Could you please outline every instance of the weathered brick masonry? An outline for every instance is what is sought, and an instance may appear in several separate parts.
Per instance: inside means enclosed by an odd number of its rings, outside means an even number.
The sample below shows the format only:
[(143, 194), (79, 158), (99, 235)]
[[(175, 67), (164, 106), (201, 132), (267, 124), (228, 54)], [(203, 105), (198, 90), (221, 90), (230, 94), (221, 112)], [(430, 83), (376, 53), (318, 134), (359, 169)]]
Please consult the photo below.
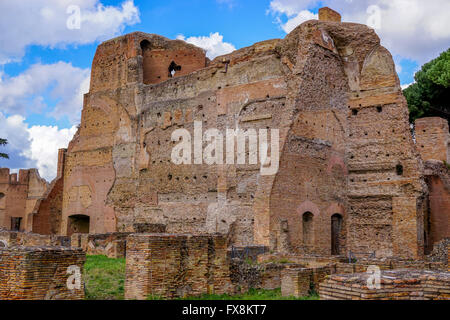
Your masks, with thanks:
[(37, 202), (45, 197), (45, 193), (47, 189), (48, 185), (46, 181), (40, 177), (37, 169), (20, 170), (18, 174), (10, 174), (10, 170), (5, 168), (0, 168), (0, 228), (4, 228), (8, 230), (25, 231), (31, 231), (33, 224), (33, 210)]
[[(430, 252), (435, 243), (449, 236), (450, 190), (449, 170), (442, 160), (448, 159), (448, 124), (440, 118), (421, 119), (416, 122), (416, 143), (411, 134), (407, 107), (391, 55), (380, 43), (378, 36), (368, 26), (352, 23), (341, 23), (340, 15), (329, 8), (319, 10), (319, 21), (311, 20), (300, 25), (284, 38), (264, 41), (209, 61), (203, 50), (180, 40), (171, 40), (158, 35), (136, 32), (104, 42), (98, 47), (93, 61), (89, 93), (85, 95), (80, 127), (67, 149), (59, 152), (58, 176), (34, 209), (30, 209), (25, 224), (40, 233), (57, 233), (63, 235), (153, 232), (152, 226), (160, 226), (164, 232), (179, 234), (222, 234), (227, 237), (228, 245), (260, 245), (281, 253), (327, 255), (368, 254), (374, 252), (376, 257), (394, 257), (406, 259), (421, 259)], [(170, 160), (174, 145), (171, 135), (177, 129), (186, 129), (193, 137), (194, 121), (201, 121), (203, 130), (217, 129), (225, 135), (226, 129), (280, 129), (280, 157), (278, 173), (269, 176), (261, 175), (261, 165), (248, 164), (175, 164)], [(3, 171), (0, 181), (0, 218), (7, 224), (17, 205), (25, 219), (26, 185), (11, 187), (10, 175)], [(22, 188), (19, 199), (5, 211), (14, 188)]]
[[(85, 96), (80, 129), (68, 148), (64, 169), (64, 190), (60, 233), (69, 235), (74, 232), (106, 233), (111, 232), (134, 232), (138, 223), (164, 224), (170, 233), (227, 233), (232, 245), (265, 245), (276, 251), (323, 254), (344, 254), (350, 250), (357, 252), (376, 251), (376, 256), (398, 256), (406, 258), (421, 258), (424, 248), (423, 229), (426, 186), (421, 174), (421, 163), (409, 130), (407, 109), (391, 57), (371, 28), (358, 24), (341, 23), (338, 14), (326, 9), (321, 11), (322, 21), (306, 21), (282, 40), (268, 40), (209, 61), (202, 50), (178, 40), (137, 32), (108, 41), (99, 46), (93, 63), (90, 92)], [(259, 165), (175, 165), (171, 162), (172, 132), (181, 128), (193, 133), (194, 120), (202, 121), (203, 129), (216, 128), (224, 132), (226, 128), (259, 129), (280, 129), (281, 158), (279, 172), (273, 176), (261, 176)]]
[(61, 247), (49, 247), (43, 246), (27, 247), (18, 246), (9, 248), (0, 248), (0, 300), (55, 300), (84, 299), (84, 286), (82, 281), (80, 289), (69, 290), (67, 286), (67, 280), (70, 275), (67, 271), (70, 266), (78, 266), (82, 275), (85, 258), (85, 253), (79, 249), (72, 249)]
[(332, 275), (325, 281), (321, 283), (319, 291), (321, 299), (334, 300), (450, 300), (450, 273), (446, 272), (440, 272), (413, 270), (395, 270), (393, 271), (382, 271), (381, 275), (380, 288), (378, 289), (368, 287), (367, 280), (372, 275), (365, 273), (346, 275)]
[(232, 288), (229, 275), (229, 268), (227, 260), (227, 249), (226, 240), (220, 236), (201, 236), (165, 234), (135, 234), (129, 236), (127, 240), (125, 299), (146, 299), (149, 295), (171, 298), (189, 295), (199, 295), (209, 293), (231, 293)]

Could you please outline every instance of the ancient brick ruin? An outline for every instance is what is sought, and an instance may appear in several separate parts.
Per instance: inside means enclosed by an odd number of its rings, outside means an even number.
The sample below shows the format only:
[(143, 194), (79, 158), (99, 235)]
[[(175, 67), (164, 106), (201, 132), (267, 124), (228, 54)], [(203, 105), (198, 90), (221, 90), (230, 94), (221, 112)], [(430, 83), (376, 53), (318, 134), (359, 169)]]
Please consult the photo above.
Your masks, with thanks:
[[(181, 40), (170, 40), (158, 35), (136, 32), (104, 42), (98, 48), (93, 62), (89, 94), (85, 94), (81, 123), (68, 148), (59, 151), (57, 178), (48, 186), (35, 171), (21, 171), (18, 179), (6, 169), (0, 170), (0, 224), (7, 229), (14, 229), (19, 218), (19, 231), (71, 237), (72, 245), (93, 253), (127, 257), (127, 298), (141, 298), (153, 294), (170, 297), (226, 290), (217, 286), (211, 289), (214, 273), (210, 268), (212, 235), (221, 234), (219, 253), (232, 246), (260, 246), (294, 260), (300, 257), (341, 263), (349, 256), (377, 259), (425, 261), (430, 254), (445, 262), (438, 245), (450, 237), (450, 155), (448, 122), (439, 118), (417, 119), (413, 137), (408, 120), (408, 111), (391, 54), (382, 46), (373, 29), (359, 24), (342, 22), (339, 14), (327, 8), (319, 10), (319, 19), (305, 22), (283, 39), (268, 40), (211, 60), (206, 57), (205, 51)], [(186, 129), (193, 137), (195, 121), (201, 122), (203, 130), (216, 129), (224, 134), (227, 129), (257, 130), (279, 129), (280, 150), (279, 169), (275, 175), (262, 175), (259, 164), (194, 164), (177, 165), (171, 162), (172, 134), (177, 129)], [(301, 269), (314, 268), (303, 261), (288, 271), (277, 267), (267, 282), (282, 286), (283, 278), (285, 291), (297, 294), (314, 273)], [(190, 272), (191, 259), (202, 262), (202, 267)], [(355, 265), (350, 263), (341, 269), (342, 273), (354, 272)], [(243, 153), (248, 160), (251, 153), (248, 147)], [(167, 271), (176, 280), (163, 278)], [(200, 279), (196, 288), (191, 276)], [(337, 267), (328, 273), (340, 272)]]
[(70, 267), (78, 267), (81, 274), (85, 260), (85, 253), (81, 250), (59, 247), (37, 246), (28, 247), (18, 246), (10, 248), (0, 248), (0, 300), (76, 300), (84, 298), (84, 286), (81, 282), (79, 288), (75, 287), (71, 289), (67, 284), (70, 280)]
[(10, 170), (5, 168), (0, 168), (0, 228), (16, 231), (31, 231), (33, 223), (33, 211), (38, 201), (44, 198), (48, 185), (46, 181), (40, 177), (37, 169), (21, 170), (17, 173), (10, 174)]
[(228, 268), (226, 238), (219, 236), (203, 236), (156, 234), (136, 234), (129, 237), (127, 243), (127, 251), (126, 280), (125, 285), (126, 299), (145, 299), (150, 296), (171, 298), (192, 295), (233, 293)]
[(367, 281), (370, 275), (366, 273), (347, 275), (334, 275), (320, 284), (320, 294), (323, 299), (332, 300), (450, 300), (450, 273), (446, 272), (396, 270), (394, 271), (383, 271), (381, 275), (380, 287), (377, 289), (375, 286), (371, 288), (367, 286)]

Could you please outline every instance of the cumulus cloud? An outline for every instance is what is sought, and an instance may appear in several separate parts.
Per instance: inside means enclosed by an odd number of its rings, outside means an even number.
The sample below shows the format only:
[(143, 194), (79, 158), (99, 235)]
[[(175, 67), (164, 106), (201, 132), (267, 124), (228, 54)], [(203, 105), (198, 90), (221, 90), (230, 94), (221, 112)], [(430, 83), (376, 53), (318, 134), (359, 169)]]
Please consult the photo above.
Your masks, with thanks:
[[(86, 44), (110, 38), (120, 34), (127, 25), (132, 25), (139, 22), (139, 11), (132, 0), (127, 0), (118, 6), (105, 6), (98, 0), (16, 0), (12, 1), (0, 1), (0, 49), (0, 64), (4, 64), (12, 61), (19, 60), (24, 56), (25, 48), (30, 45), (38, 45), (52, 47), (58, 47), (70, 44)], [(71, 8), (79, 8), (79, 10), (67, 10)], [(80, 28), (72, 28), (79, 24)], [(79, 20), (77, 14), (80, 11)]]
[(57, 157), (58, 149), (67, 147), (77, 129), (75, 126), (68, 129), (60, 129), (56, 126), (35, 126), (29, 127), (23, 116), (18, 115), (14, 115), (7, 117), (0, 111), (0, 137), (8, 139), (8, 144), (5, 151), (10, 155), (10, 160), (2, 160), (1, 166), (11, 167), (14, 171), (23, 168), (37, 168), (41, 176), (50, 182), (55, 177), (57, 170)]
[(56, 126), (33, 126), (28, 129), (30, 137), (30, 148), (23, 153), (28, 158), (36, 162), (36, 164), (41, 176), (50, 181), (56, 176), (57, 168), (57, 159), (58, 149), (67, 147), (70, 141), (78, 129), (74, 126), (68, 129), (60, 129)]
[(413, 84), (415, 83), (413, 81), (412, 83), (401, 85), (402, 90), (404, 90)]
[(89, 91), (90, 72), (89, 69), (81, 69), (73, 66), (69, 63), (61, 62), (57, 63), (48, 65), (38, 64), (33, 65), (22, 73), (14, 77), (6, 77), (4, 74), (0, 76), (0, 104), (3, 112), (10, 114), (24, 115), (31, 113), (39, 113), (47, 108), (46, 100), (43, 95), (49, 95), (49, 99), (57, 102), (53, 109), (48, 115), (58, 119), (66, 115), (72, 124), (79, 123), (83, 100), (83, 94)]
[(315, 14), (307, 10), (303, 10), (298, 13), (298, 14), (293, 16), (288, 19), (286, 23), (282, 23), (281, 26), (283, 30), (287, 33), (289, 33), (297, 27), (297, 26), (306, 21), (314, 19), (318, 19), (318, 14)]
[(230, 53), (236, 49), (234, 45), (223, 41), (223, 36), (216, 32), (217, 33), (212, 33), (208, 36), (191, 37), (187, 38), (183, 35), (176, 36), (178, 40), (183, 40), (206, 50), (207, 52), (206, 54), (208, 58), (213, 59), (218, 56)]
[[(379, 13), (380, 25), (376, 30), (385, 46), (393, 53), (409, 59), (417, 61), (421, 64), (434, 58), (447, 49), (450, 42), (450, 20), (447, 15), (450, 10), (450, 1), (446, 0), (360, 0), (356, 1), (326, 0), (273, 0), (270, 4), (269, 11), (276, 16), (282, 28), (287, 32), (295, 27), (295, 20), (300, 12), (321, 5), (326, 5), (340, 12), (344, 21), (361, 23), (366, 24), (373, 19), (374, 15)], [(289, 23), (289, 28), (283, 27)], [(299, 23), (303, 22), (298, 18)]]

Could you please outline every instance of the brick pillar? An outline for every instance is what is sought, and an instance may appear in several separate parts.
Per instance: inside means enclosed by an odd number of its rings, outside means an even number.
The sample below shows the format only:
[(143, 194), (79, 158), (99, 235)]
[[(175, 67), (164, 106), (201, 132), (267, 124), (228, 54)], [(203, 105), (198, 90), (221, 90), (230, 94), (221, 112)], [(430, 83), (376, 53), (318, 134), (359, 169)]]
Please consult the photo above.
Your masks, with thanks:
[(449, 127), (448, 123), (445, 119), (437, 117), (427, 117), (425, 118), (417, 119), (415, 123), (415, 131), (417, 148), (420, 153), (422, 158), (424, 161), (431, 160), (438, 160), (450, 162), (448, 148), (450, 142)]
[(341, 15), (337, 12), (327, 7), (324, 7), (319, 9), (319, 19), (320, 21), (337, 22), (341, 22)]
[[(85, 254), (79, 249), (72, 249), (61, 247), (11, 247), (9, 248), (0, 249), (0, 300), (79, 300), (84, 299), (83, 268), (85, 261)], [(81, 275), (81, 284), (80, 288), (68, 288), (67, 283), (70, 276), (75, 274), (70, 266), (78, 267)]]

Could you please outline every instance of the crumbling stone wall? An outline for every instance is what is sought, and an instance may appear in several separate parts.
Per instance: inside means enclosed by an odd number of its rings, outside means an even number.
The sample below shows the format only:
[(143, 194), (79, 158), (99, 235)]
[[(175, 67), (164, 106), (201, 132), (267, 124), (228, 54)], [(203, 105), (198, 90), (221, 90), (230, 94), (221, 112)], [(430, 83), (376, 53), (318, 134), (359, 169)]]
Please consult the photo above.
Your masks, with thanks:
[[(359, 252), (376, 251), (377, 256), (421, 257), (424, 249), (423, 235), (426, 188), (421, 172), (421, 163), (409, 130), (408, 113), (392, 58), (372, 29), (358, 24), (340, 23), (337, 14), (322, 9), (322, 21), (307, 21), (290, 33), (285, 39), (265, 41), (209, 61), (202, 50), (178, 40), (173, 41), (160, 36), (137, 32), (108, 41), (99, 46), (93, 62), (90, 91), (85, 97), (80, 129), (69, 146), (65, 163), (61, 233), (70, 235), (77, 220), (70, 217), (83, 218), (91, 233), (135, 232), (134, 226), (145, 223), (166, 225), (167, 232), (200, 234), (206, 232), (227, 234), (232, 245), (260, 244), (277, 251), (320, 254), (344, 254), (348, 251)], [(172, 132), (176, 129), (186, 129), (193, 135), (195, 120), (202, 122), (203, 131), (209, 128), (226, 129), (280, 129), (280, 170), (273, 176), (260, 175), (260, 165), (176, 165), (171, 162)]]
[(10, 231), (13, 226), (12, 219), (20, 219), (19, 231), (32, 231), (33, 217), (32, 212), (38, 201), (43, 198), (48, 186), (47, 182), (40, 177), (37, 169), (20, 170), (18, 174), (10, 174), (10, 170), (6, 168), (0, 168), (0, 226)]
[(55, 179), (51, 183), (43, 197), (43, 199), (38, 200), (33, 211), (33, 224), (32, 231), (41, 234), (60, 234), (62, 213), (63, 193), (64, 181), (63, 177), (64, 173), (65, 156), (66, 156), (67, 149), (60, 149), (58, 152), (57, 175)]
[(426, 240), (426, 253), (428, 254), (435, 244), (446, 238), (450, 238), (450, 171), (447, 165), (441, 161), (431, 160), (425, 161), (425, 170), (424, 172), (429, 192), (428, 202), (426, 207), (427, 209), (424, 220)]
[(71, 240), (71, 247), (76, 248), (80, 248), (89, 255), (104, 255), (111, 258), (125, 258), (126, 254), (126, 240), (130, 233), (111, 233), (107, 234), (72, 234), (70, 238)]
[(0, 230), (0, 240), (4, 242), (8, 247), (15, 246), (70, 246), (70, 238), (65, 236), (53, 235), (43, 235), (34, 233), (24, 232), (16, 232), (12, 231)]
[(425, 242), (425, 252), (429, 254), (434, 245), (443, 239), (450, 237), (450, 172), (447, 161), (449, 161), (448, 157), (450, 138), (448, 122), (444, 119), (436, 117), (417, 119), (415, 125), (415, 130), (416, 144), (422, 158), (425, 162), (424, 174), (429, 193), (424, 220)]
[(424, 161), (431, 160), (437, 160), (450, 162), (449, 153), (450, 136), (449, 129), (449, 125), (446, 119), (435, 117), (427, 117), (425, 118), (417, 119), (415, 123), (415, 134), (417, 146), (421, 156)]
[(145, 300), (150, 295), (168, 298), (181, 297), (189, 295), (199, 295), (209, 293), (231, 293), (232, 287), (230, 282), (227, 255), (226, 239), (220, 236), (201, 236), (165, 234), (132, 234), (127, 239), (125, 298)]
[(71, 274), (67, 272), (70, 266), (75, 266), (79, 268), (81, 275), (85, 259), (85, 254), (80, 250), (58, 247), (23, 247), (20, 246), (11, 248), (0, 248), (0, 300), (75, 300), (84, 299), (84, 285), (82, 281), (80, 288), (69, 289), (67, 285), (68, 279)]

